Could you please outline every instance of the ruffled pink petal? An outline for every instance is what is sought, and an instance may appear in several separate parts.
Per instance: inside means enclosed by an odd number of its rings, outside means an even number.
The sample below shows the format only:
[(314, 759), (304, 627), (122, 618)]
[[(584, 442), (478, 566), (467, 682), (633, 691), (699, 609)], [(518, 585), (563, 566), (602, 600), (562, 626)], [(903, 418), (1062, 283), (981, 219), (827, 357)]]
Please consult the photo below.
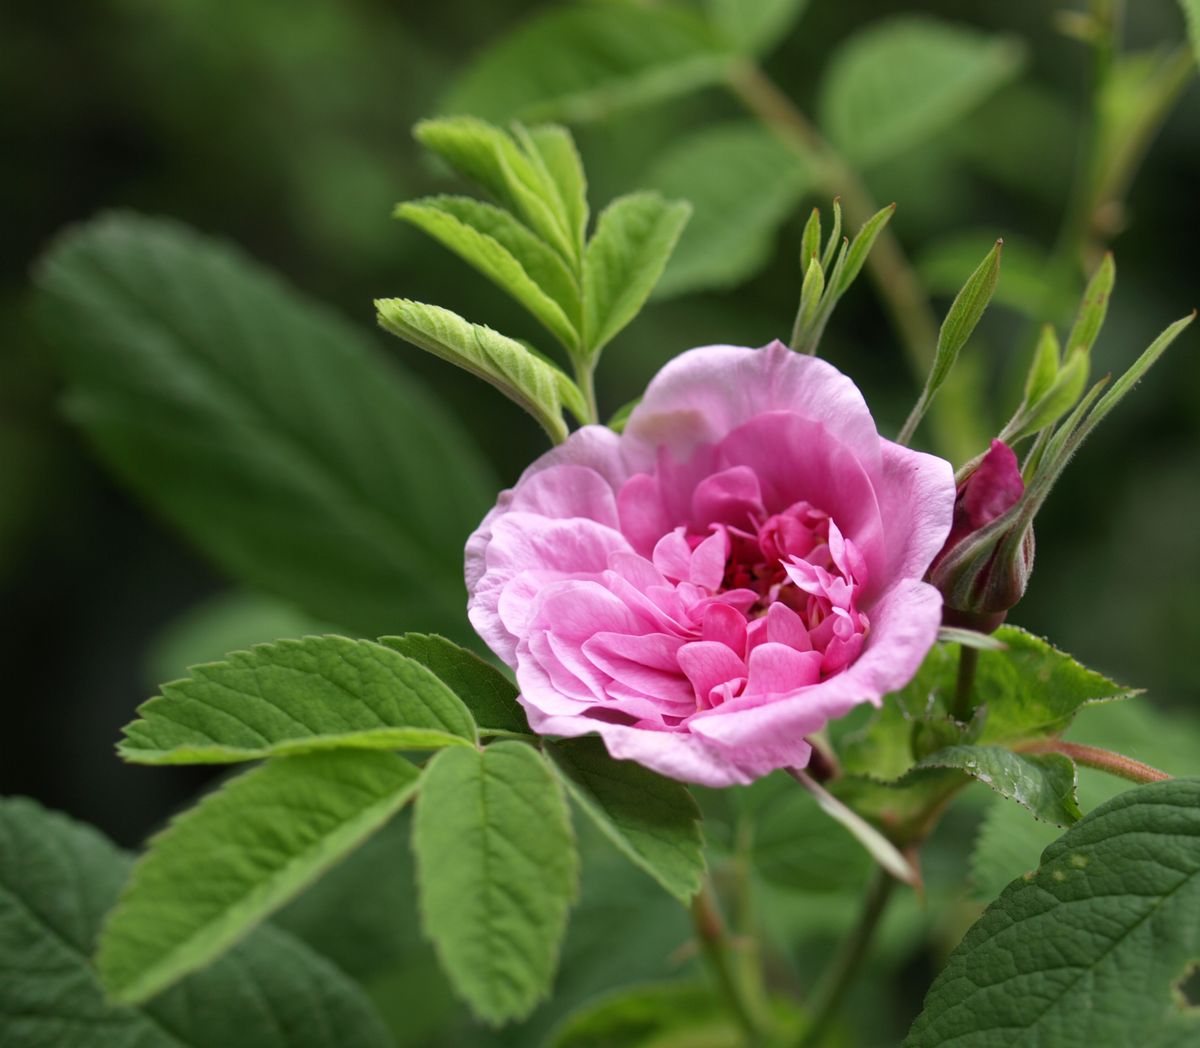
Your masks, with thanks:
[(683, 645), (678, 652), (678, 664), (693, 687), (697, 709), (710, 708), (712, 704), (710, 696), (713, 690), (726, 683), (746, 676), (746, 665), (742, 659), (724, 644), (712, 641), (696, 641)]
[[(555, 573), (574, 575), (604, 572), (612, 553), (630, 550), (621, 533), (601, 524), (581, 519), (553, 520), (534, 514), (510, 511), (495, 520), (491, 526), (491, 536), (483, 552), (484, 573), (475, 583), (468, 605), (468, 616), (474, 628), (495, 652), (510, 665), (514, 664), (517, 636), (500, 620), (499, 603), (507, 585), (523, 572), (536, 572), (539, 586)], [(528, 616), (520, 614), (521, 603), (513, 596), (519, 591), (509, 594), (507, 613), (510, 622), (527, 621)]]

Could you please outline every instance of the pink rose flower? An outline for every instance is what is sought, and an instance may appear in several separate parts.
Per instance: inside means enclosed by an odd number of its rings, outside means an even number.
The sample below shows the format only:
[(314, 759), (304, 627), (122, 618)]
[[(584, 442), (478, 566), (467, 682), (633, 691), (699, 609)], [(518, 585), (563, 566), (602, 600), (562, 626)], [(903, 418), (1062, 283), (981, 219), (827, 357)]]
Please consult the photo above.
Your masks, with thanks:
[(950, 463), (882, 439), (854, 382), (820, 359), (799, 355), (777, 342), (759, 350), (721, 345), (695, 349), (673, 360), (655, 377), (621, 435), (601, 426), (586, 426), (528, 467), (513, 489), (505, 491), (466, 545), (470, 621), (496, 654), (514, 668), (530, 723), (538, 733), (563, 736), (600, 733), (613, 757), (630, 759), (677, 779), (715, 786), (748, 782), (781, 766), (804, 767), (812, 752), (806, 737), (863, 701), (875, 703), (910, 680), (937, 637), (942, 599), (922, 578), (949, 531), (956, 494)]

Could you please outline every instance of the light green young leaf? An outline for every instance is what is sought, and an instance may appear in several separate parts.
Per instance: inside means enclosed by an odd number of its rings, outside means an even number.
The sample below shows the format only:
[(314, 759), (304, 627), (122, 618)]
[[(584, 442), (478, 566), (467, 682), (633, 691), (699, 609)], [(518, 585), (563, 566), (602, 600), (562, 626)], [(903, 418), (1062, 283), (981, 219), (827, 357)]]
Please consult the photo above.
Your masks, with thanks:
[(640, 192), (621, 197), (611, 203), (600, 215), (595, 232), (588, 244), (584, 260), (584, 349), (594, 361), (602, 348), (631, 321), (653, 290), (691, 213), (691, 207), (688, 203), (667, 201), (654, 192)]
[(816, 259), (820, 262), (822, 246), (821, 241), (821, 216), (819, 207), (814, 206), (802, 232), (800, 258), (801, 268), (806, 272), (811, 260)]
[[(1002, 431), (999, 440), (1011, 443), (1054, 424), (1075, 405), (1086, 387), (1090, 369), (1090, 355), (1082, 348), (1071, 353), (1061, 368), (1054, 375), (1048, 387), (1032, 402), (1023, 401), (1022, 406)], [(1043, 377), (1030, 374), (1030, 384), (1044, 382)], [(1057, 351), (1052, 343), (1049, 347), (1050, 354)], [(1039, 346), (1048, 345), (1043, 338)]]
[(752, 54), (763, 54), (774, 48), (787, 34), (791, 28), (802, 16), (808, 4), (808, 0), (707, 0), (710, 20), (721, 35), (736, 48)]
[(100, 978), (112, 999), (126, 1003), (146, 1000), (192, 971), (204, 967), (386, 822), (414, 794), (420, 771), (395, 754), (365, 751), (331, 751), (273, 760), (231, 780), (177, 818), (150, 842), (102, 931), (95, 963)]
[(1045, 324), (1042, 329), (1034, 354), (1024, 387), (1024, 401), (1030, 404), (1037, 402), (1051, 389), (1056, 379), (1062, 358), (1061, 348), (1053, 325)]
[[(1031, 318), (1040, 320), (1049, 308), (1056, 313), (1060, 307), (1059, 301), (1049, 302), (1046, 275), (1049, 263), (1043, 248), (1026, 238), (1006, 232), (1004, 236), (1003, 261), (1003, 276), (994, 290), (994, 302), (1020, 312)], [(916, 259), (917, 272), (929, 292), (941, 295), (955, 295), (983, 256), (989, 252), (996, 240), (993, 230), (957, 231), (935, 239), (922, 248)], [(1074, 304), (1073, 298), (1066, 308)]]
[(410, 633), (402, 636), (382, 637), (379, 642), (426, 667), (454, 692), (472, 713), (481, 733), (487, 735), (508, 733), (531, 734), (524, 712), (517, 699), (518, 689), (499, 671), (471, 652), (438, 635)]
[(579, 289), (560, 255), (507, 212), (471, 198), (441, 196), (405, 203), (396, 208), (394, 215), (420, 228), (476, 268), (520, 303), (571, 353), (578, 348)]
[(705, 866), (699, 809), (687, 788), (682, 783), (661, 777), (635, 763), (611, 759), (598, 737), (561, 740), (548, 746), (547, 751), (559, 769), (569, 793), (614, 845), (685, 906), (700, 888)]
[(866, 221), (850, 243), (846, 253), (844, 266), (836, 281), (831, 278), (828, 283), (836, 290), (835, 302), (849, 288), (861, 270), (877, 237), (890, 220), (895, 211), (896, 205), (892, 204), (883, 208)]
[(468, 113), (496, 121), (562, 119), (571, 122), (601, 118), (619, 110), (668, 98), (720, 81), (735, 56), (700, 19), (687, 12), (631, 4), (593, 3), (577, 4), (540, 13), (491, 46), (452, 89), (441, 107), (445, 113)]
[(582, 257), (589, 215), (586, 178), (581, 158), (569, 130), (556, 125), (541, 125), (526, 129), (518, 124), (518, 131), (529, 155), (538, 157), (552, 183), (556, 189), (573, 236), (576, 257)]
[(815, 351), (816, 345), (814, 340), (807, 338), (807, 333), (812, 331), (820, 308), (825, 287), (825, 277), (819, 258), (814, 255), (809, 259), (802, 283), (800, 301), (796, 316), (790, 345), (795, 349), (810, 352)]
[(1184, 1004), (1172, 989), (1198, 956), (1195, 914), (1200, 908), (1200, 780), (1175, 780), (1143, 786), (1123, 793), (1090, 814), (1045, 850), (1036, 874), (1013, 882), (968, 932), (929, 991), (924, 1008), (904, 1043), (905, 1048), (930, 1048), (951, 1043), (965, 1047), (1018, 1043), (1063, 1045), (1118, 1044), (1191, 1045), (1200, 1037), (1200, 1011)]
[(1076, 319), (1065, 344), (1065, 352), (1068, 358), (1075, 349), (1086, 353), (1090, 351), (1102, 327), (1107, 312), (1109, 299), (1115, 282), (1115, 265), (1112, 253), (1108, 252), (1089, 282), (1082, 299)]
[(32, 801), (17, 798), (0, 801), (0, 1027), (6, 1048), (87, 1048), (122, 1045), (152, 1048), (335, 1048), (349, 1043), (366, 1048), (389, 1048), (391, 1039), (360, 988), (338, 969), (288, 934), (268, 926), (260, 927), (215, 964), (139, 1007), (109, 1002), (89, 961), (103, 917), (115, 902), (130, 865), (128, 857), (92, 828), (43, 809)]
[(106, 216), (64, 235), (38, 267), (40, 314), (67, 382), (67, 408), (117, 474), (231, 575), (295, 603), (316, 618), (370, 634), (417, 622), (461, 636), (461, 548), (499, 487), (456, 420), (438, 407), (432, 393), (388, 367), (359, 331), (301, 298), (240, 254), (173, 223), (122, 214)]
[(517, 342), (487, 327), (473, 324), (445, 309), (404, 299), (382, 299), (375, 302), (378, 322), (387, 331), (489, 382), (530, 414), (556, 443), (566, 440), (567, 428), (562, 416), (563, 406), (558, 371)]
[(509, 133), (473, 116), (420, 121), (414, 129), (414, 137), (425, 147), (436, 153), (460, 174), (479, 185), (504, 207), (522, 219), (532, 231), (555, 249), (571, 266), (578, 266), (579, 240), (575, 227), (577, 218), (570, 205), (560, 197), (558, 185), (541, 156), (528, 154)]
[(761, 126), (741, 121), (706, 128), (670, 144), (638, 181), (638, 185), (660, 192), (665, 198), (685, 200), (693, 204), (693, 213), (654, 293), (661, 298), (713, 288), (730, 288), (754, 276), (768, 261), (776, 232), (812, 184), (812, 173), (799, 156)]
[(117, 752), (127, 761), (150, 764), (227, 763), (331, 749), (427, 749), (474, 744), (477, 732), (470, 711), (450, 688), (418, 662), (374, 642), (329, 636), (275, 642), (230, 655), (227, 661), (192, 667), (190, 678), (162, 685), (162, 694), (139, 707), (140, 719), (127, 726)]
[(836, 52), (825, 75), (821, 93), (822, 127), (845, 155), (858, 164), (873, 164), (914, 148), (963, 116), (1018, 71), (1023, 56), (1019, 44), (1010, 38), (987, 35), (976, 30), (920, 16), (905, 16), (873, 22), (854, 36)]
[(959, 354), (969, 339), (991, 299), (999, 278), (1002, 240), (997, 240), (957, 294), (940, 328), (934, 361), (921, 394), (897, 437), (898, 444), (907, 445), (924, 415), (953, 368)]
[(1020, 754), (999, 746), (954, 745), (946, 747), (917, 762), (910, 776), (928, 768), (957, 769), (987, 785), (1002, 796), (1015, 801), (1041, 820), (1065, 827), (1079, 820), (1082, 816), (1076, 796), (1076, 771), (1073, 761), (1060, 754)]
[(567, 911), (577, 891), (578, 859), (562, 789), (539, 752), (523, 743), (501, 741), (483, 749), (442, 750), (425, 769), (413, 836), (418, 869), (419, 901), (424, 927), (452, 984), (480, 1018), (494, 1025), (527, 1015), (549, 988), (566, 925)]

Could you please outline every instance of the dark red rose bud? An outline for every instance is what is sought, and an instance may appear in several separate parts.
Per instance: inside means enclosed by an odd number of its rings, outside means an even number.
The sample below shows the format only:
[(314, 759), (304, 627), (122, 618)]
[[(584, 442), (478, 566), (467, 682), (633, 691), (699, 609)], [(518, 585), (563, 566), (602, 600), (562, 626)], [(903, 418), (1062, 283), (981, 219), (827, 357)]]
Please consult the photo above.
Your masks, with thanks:
[(1033, 527), (1026, 527), (1022, 536), (1014, 533), (1015, 510), (1026, 490), (1014, 452), (1000, 440), (994, 440), (977, 467), (958, 487), (950, 536), (930, 569), (930, 581), (939, 588), (945, 598), (945, 622), (990, 631), (1002, 622), (1005, 614), (1024, 594), (1034, 557)]

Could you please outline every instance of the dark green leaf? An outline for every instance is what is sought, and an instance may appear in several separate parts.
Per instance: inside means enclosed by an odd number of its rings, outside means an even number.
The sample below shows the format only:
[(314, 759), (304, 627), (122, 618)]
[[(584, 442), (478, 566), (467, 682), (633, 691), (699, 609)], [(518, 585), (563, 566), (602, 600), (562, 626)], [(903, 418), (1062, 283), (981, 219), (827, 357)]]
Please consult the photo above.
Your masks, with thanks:
[(864, 883), (874, 864), (869, 854), (844, 827), (828, 817), (811, 794), (789, 783), (791, 787), (762, 808), (753, 820), (752, 857), (756, 869), (768, 880), (782, 888), (797, 892), (833, 892), (845, 890), (849, 886), (855, 890)]
[(1200, 1039), (1200, 1011), (1184, 1007), (1171, 990), (1200, 950), (1196, 913), (1200, 911), (1200, 780), (1173, 780), (1129, 790), (1095, 810), (1044, 851), (1037, 873), (1013, 882), (970, 930), (930, 989), (923, 1010), (905, 1042), (906, 1048), (953, 1044), (963, 1047), (1024, 1044), (1079, 1046), (1141, 1044), (1184, 1048)]
[(342, 750), (276, 759), (233, 779), (179, 817), (151, 841), (103, 928), (96, 958), (97, 971), (109, 995), (121, 1002), (141, 1002), (218, 957), (262, 920), (379, 828), (414, 794), (420, 771), (393, 753)]
[(380, 638), (380, 643), (420, 663), (430, 670), (455, 692), (472, 713), (483, 734), (510, 733), (529, 734), (530, 730), (524, 712), (517, 699), (518, 690), (503, 674), (471, 652), (438, 635), (410, 633), (402, 636)]
[(621, 197), (611, 203), (600, 215), (595, 232), (587, 246), (584, 261), (584, 347), (591, 359), (635, 317), (658, 281), (691, 213), (690, 204), (666, 200), (654, 192), (640, 192)]
[(913, 776), (928, 768), (957, 769), (982, 782), (1002, 796), (1017, 802), (1038, 818), (1064, 828), (1083, 817), (1076, 796), (1076, 770), (1072, 760), (1059, 754), (1020, 754), (999, 746), (953, 745), (939, 750), (918, 762), (908, 775)]
[(588, 737), (559, 741), (548, 746), (548, 752), (561, 771), (569, 793), (619, 850), (685, 905), (699, 890), (705, 867), (698, 807), (687, 788), (677, 781), (664, 778), (635, 763), (611, 759), (600, 738)]
[(914, 148), (964, 115), (1017, 72), (1023, 55), (1018, 44), (1011, 39), (987, 35), (976, 30), (919, 16), (903, 16), (873, 23), (858, 32), (835, 54), (822, 84), (821, 111), (824, 130), (853, 162), (869, 165)]
[(227, 571), (252, 585), (291, 600), (318, 618), (374, 634), (412, 623), (462, 635), (461, 548), (498, 487), (453, 418), (439, 409), (430, 393), (385, 366), (360, 332), (302, 299), (239, 254), (175, 224), (129, 215), (109, 215), (66, 235), (39, 267), (41, 312), (68, 383), (67, 406), (111, 467)]
[(369, 1048), (387, 1048), (391, 1041), (360, 989), (338, 969), (290, 935), (268, 926), (260, 928), (214, 964), (138, 1008), (108, 1002), (88, 959), (103, 917), (113, 904), (130, 865), (129, 859), (96, 831), (23, 799), (0, 800), (0, 1028), (6, 1048), (181, 1048), (339, 1048), (348, 1044)]
[(117, 751), (128, 761), (150, 764), (224, 763), (332, 749), (424, 749), (473, 744), (477, 735), (470, 711), (436, 675), (417, 662), (374, 642), (326, 636), (259, 645), (250, 651), (233, 653), (227, 661), (194, 667), (190, 678), (162, 685), (162, 694), (139, 707), (140, 719), (127, 726)]
[(629, 4), (595, 3), (572, 5), (538, 14), (488, 49), (447, 96), (441, 110), (503, 121), (514, 117), (528, 120), (563, 119), (570, 121), (594, 119), (622, 109), (672, 97), (721, 80), (734, 56), (702, 21), (689, 13)]
[(752, 277), (769, 259), (776, 230), (786, 220), (813, 181), (811, 171), (798, 154), (760, 126), (744, 121), (709, 127), (672, 143), (638, 181), (638, 185), (661, 192), (667, 198), (690, 201), (694, 211), (654, 293), (658, 298), (706, 289), (732, 287)]
[(414, 833), (422, 922), (453, 985), (480, 1018), (494, 1024), (526, 1016), (549, 989), (565, 928), (568, 907), (575, 897), (578, 861), (565, 800), (555, 777), (538, 751), (522, 743), (501, 741), (481, 751), (459, 748), (439, 752), (424, 771)]

